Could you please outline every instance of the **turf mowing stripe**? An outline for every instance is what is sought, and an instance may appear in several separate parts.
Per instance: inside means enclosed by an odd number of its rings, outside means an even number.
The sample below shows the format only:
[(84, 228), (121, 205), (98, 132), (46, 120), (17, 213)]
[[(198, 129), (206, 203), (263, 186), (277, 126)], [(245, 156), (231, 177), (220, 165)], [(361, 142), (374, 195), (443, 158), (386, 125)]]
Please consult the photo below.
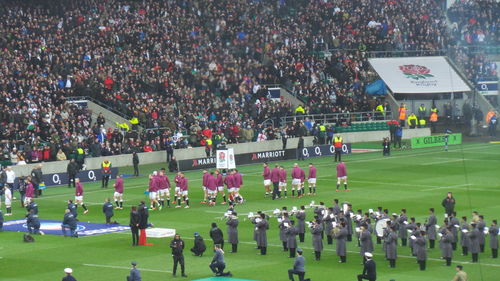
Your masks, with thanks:
[[(83, 264), (84, 266), (95, 267), (105, 268), (120, 269), (128, 270), (132, 269), (130, 267), (118, 266), (108, 265), (90, 264)], [(151, 269), (140, 268), (140, 271), (151, 272), (170, 273), (172, 273), (172, 271), (163, 270)]]

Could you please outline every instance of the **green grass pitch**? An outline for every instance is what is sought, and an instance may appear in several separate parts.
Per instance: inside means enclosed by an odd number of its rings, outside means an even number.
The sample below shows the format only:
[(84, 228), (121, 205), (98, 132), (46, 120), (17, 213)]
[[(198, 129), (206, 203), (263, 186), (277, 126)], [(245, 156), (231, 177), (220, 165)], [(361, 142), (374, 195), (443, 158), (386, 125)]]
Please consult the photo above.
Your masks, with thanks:
[[(447, 191), (453, 191), (456, 199), (458, 216), (470, 216), (474, 209), (484, 214), (488, 227), (493, 219), (500, 219), (500, 191), (499, 186), (500, 144), (471, 143), (452, 147), (448, 153), (441, 147), (414, 150), (394, 151), (390, 157), (382, 157), (381, 152), (348, 155), (344, 157), (348, 170), (350, 192), (335, 192), (335, 168), (331, 158), (317, 158), (310, 160), (316, 164), (318, 169), (318, 194), (300, 199), (291, 198), (273, 201), (269, 198), (264, 198), (260, 165), (239, 166), (240, 171), (245, 174), (242, 192), (247, 201), (235, 209), (241, 214), (277, 208), (308, 205), (311, 200), (324, 201), (329, 206), (334, 198), (351, 202), (354, 210), (374, 208), (381, 206), (399, 214), (400, 208), (407, 208), (409, 216), (415, 216), (420, 223), (426, 219), (428, 207), (436, 207), (439, 225), (443, 222), (443, 210), (440, 204)], [(52, 235), (36, 236), (36, 243), (22, 243), (22, 233), (4, 232), (0, 234), (0, 281), (49, 281), (62, 279), (64, 267), (72, 267), (77, 280), (107, 281), (124, 280), (128, 273), (131, 259), (137, 261), (144, 280), (171, 280), (172, 260), (168, 246), (170, 239), (148, 239), (154, 246), (131, 247), (131, 238), (128, 232), (73, 238)], [(211, 277), (208, 266), (212, 257), (210, 250), (202, 257), (193, 257), (189, 251), (194, 232), (200, 232), (210, 249), (212, 243), (207, 237), (211, 222), (217, 222), (225, 233), (224, 221), (220, 219), (228, 207), (219, 204), (212, 208), (201, 204), (201, 171), (188, 172), (192, 209), (166, 209), (150, 212), (150, 221), (157, 227), (175, 228), (186, 241), (185, 257), (188, 277), (182, 280), (193, 280)], [(490, 258), (490, 250), (486, 244), (486, 252), (480, 254), (480, 264), (470, 264), (471, 257), (462, 257), (459, 250), (454, 252), (452, 267), (445, 267), (438, 248), (428, 251), (429, 258), (426, 272), (419, 271), (415, 258), (411, 257), (409, 248), (398, 247), (397, 267), (392, 270), (384, 259), (381, 245), (376, 245), (374, 260), (377, 264), (378, 280), (425, 281), (451, 280), (454, 274), (454, 265), (462, 263), (471, 280), (500, 280), (500, 260)], [(253, 228), (250, 222), (240, 215), (239, 235), (241, 243), (237, 254), (226, 253), (227, 269), (233, 272), (235, 278), (254, 280), (287, 280), (287, 271), (294, 262), (281, 249), (276, 218), (271, 218), (268, 234), (268, 256), (259, 256), (252, 239)], [(306, 242), (301, 244), (306, 258), (306, 276), (315, 280), (355, 280), (362, 269), (356, 241), (348, 243), (347, 264), (339, 264), (335, 252), (335, 245), (326, 245), (320, 262), (314, 261), (310, 233), (306, 233)], [(46, 189), (44, 196), (37, 200), (40, 207), (40, 218), (61, 220), (68, 199), (73, 199), (73, 190), (64, 187)], [(79, 207), (79, 220), (103, 223), (104, 217), (101, 211), (102, 201), (113, 194), (112, 188), (102, 190), (99, 183), (85, 184), (85, 200), (89, 205), (90, 212), (84, 216)], [(147, 199), (144, 193), (147, 183), (147, 177), (125, 178), (125, 210), (115, 210), (115, 219), (122, 224), (128, 224), (130, 206)], [(25, 211), (19, 207), (19, 201), (14, 201), (13, 216), (7, 219), (18, 219), (24, 217)], [(165, 165), (159, 164), (140, 166), (141, 174), (146, 174)], [(122, 168), (121, 173), (132, 174), (131, 168)], [(289, 168), (295, 161), (282, 161)], [(305, 168), (309, 160), (299, 163)], [(308, 219), (313, 218), (309, 209)]]

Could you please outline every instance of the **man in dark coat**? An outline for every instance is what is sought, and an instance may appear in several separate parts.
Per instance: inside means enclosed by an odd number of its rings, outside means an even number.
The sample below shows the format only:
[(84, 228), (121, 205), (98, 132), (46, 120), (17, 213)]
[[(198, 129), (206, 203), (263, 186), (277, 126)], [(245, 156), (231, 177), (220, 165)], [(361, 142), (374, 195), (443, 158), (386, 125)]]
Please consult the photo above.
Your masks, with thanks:
[(181, 268), (182, 277), (187, 277), (185, 274), (185, 268), (183, 252), (185, 245), (184, 241), (181, 239), (179, 234), (176, 234), (170, 244), (170, 247), (172, 251), (173, 263), (174, 261), (173, 268), (173, 274), (174, 278), (176, 276), (177, 268), (178, 264), (180, 264)]
[(193, 248), (190, 249), (192, 253), (196, 256), (202, 256), (206, 249), (206, 246), (204, 240), (199, 234), (200, 233), (196, 232), (194, 234), (194, 244)]
[(77, 163), (76, 164), (75, 159), (71, 159), (67, 166), (68, 182), (68, 188), (71, 187), (71, 183), (75, 188), (75, 180), (78, 173), (79, 167)]
[(219, 228), (218, 227), (216, 223), (215, 222), (211, 224), (210, 237), (212, 238), (214, 245), (217, 244), (221, 245), (221, 249), (223, 249), (224, 241), (223, 233), (221, 229)]
[(444, 198), (441, 205), (443, 206), (447, 215), (450, 216), (453, 214), (456, 201), (455, 200), (453, 197), (452, 192), (448, 192), (446, 198)]
[(230, 243), (232, 247), (232, 249), (231, 253), (236, 253), (239, 240), (238, 239), (238, 229), (237, 229), (239, 222), (236, 211), (231, 213), (233, 214), (231, 214), (226, 222), (227, 227), (228, 243)]
[(132, 242), (133, 240), (132, 246), (138, 246), (139, 240), (139, 235), (140, 217), (139, 213), (137, 210), (136, 206), (132, 206), (130, 216), (129, 227), (130, 225), (132, 236)]
[(66, 232), (68, 228), (70, 231), (71, 237), (78, 237), (78, 236), (76, 232), (77, 224), (76, 220), (73, 215), (68, 208), (67, 210), (66, 208), (64, 218), (61, 226), (64, 236), (68, 236)]
[(140, 205), (138, 207), (139, 219), (139, 228), (140, 232), (139, 245), (145, 245), (147, 244), (146, 239), (147, 241), (146, 233), (146, 229), (149, 225), (148, 221), (149, 215), (148, 208), (144, 201), (141, 201)]
[(132, 160), (134, 169), (134, 176), (139, 176), (139, 158), (136, 152), (134, 151), (132, 156)]
[(302, 136), (300, 136), (298, 142), (297, 150), (298, 158), (299, 162), (300, 160), (304, 161), (303, 148), (304, 150), (304, 140)]
[(373, 256), (370, 252), (366, 252), (365, 255), (366, 260), (364, 263), (363, 273), (358, 275), (357, 277), (358, 281), (362, 281), (363, 279), (371, 281), (376, 281), (376, 263), (372, 260)]
[(110, 201), (112, 201), (108, 197), (103, 205), (102, 210), (105, 215), (105, 218), (106, 224), (111, 224), (111, 218), (114, 216), (113, 205)]
[[(34, 214), (34, 210), (32, 210), (27, 214), (26, 218), (28, 231), (30, 234), (41, 234), (40, 231), (40, 222), (37, 214)], [(1, 226), (0, 228), (1, 230)]]
[(40, 184), (43, 183), (43, 179), (42, 166), (43, 165), (39, 164), (31, 171), (31, 182), (33, 185), (35, 197), (42, 196), (42, 191), (39, 187)]

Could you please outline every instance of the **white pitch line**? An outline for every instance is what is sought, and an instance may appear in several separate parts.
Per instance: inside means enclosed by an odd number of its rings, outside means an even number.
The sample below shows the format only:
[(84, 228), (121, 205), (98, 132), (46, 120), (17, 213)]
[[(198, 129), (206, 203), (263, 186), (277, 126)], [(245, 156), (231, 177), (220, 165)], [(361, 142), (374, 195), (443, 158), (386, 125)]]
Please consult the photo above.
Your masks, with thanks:
[(471, 186), (474, 184), (470, 184), (471, 183), (467, 184), (463, 184), (450, 186), (445, 186), (433, 188), (425, 189), (421, 191), (429, 191), (441, 189), (448, 189), (446, 188), (453, 189), (460, 189), (458, 188), (463, 187)]
[(423, 166), (434, 165), (444, 164), (458, 162), (463, 162), (473, 160), (471, 159), (447, 159), (449, 160), (440, 161), (430, 162), (419, 164)]
[[(132, 268), (130, 267), (118, 266), (108, 265), (90, 264), (82, 264), (85, 266), (94, 267), (107, 268), (118, 269), (129, 270)], [(168, 273), (172, 273), (172, 271), (162, 270), (153, 269), (139, 268), (140, 271), (151, 272)]]

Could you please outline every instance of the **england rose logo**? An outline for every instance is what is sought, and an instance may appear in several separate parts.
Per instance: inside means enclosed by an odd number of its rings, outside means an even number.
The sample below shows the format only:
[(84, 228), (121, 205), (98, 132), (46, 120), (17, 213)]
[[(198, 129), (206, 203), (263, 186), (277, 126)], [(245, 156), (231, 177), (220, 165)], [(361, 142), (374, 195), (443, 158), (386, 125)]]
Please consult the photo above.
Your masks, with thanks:
[(410, 64), (412, 65), (405, 65), (399, 66), (399, 68), (407, 78), (410, 78), (416, 80), (422, 79), (426, 79), (430, 77), (435, 77), (431, 74), (430, 73), (430, 69), (424, 66), (416, 65)]

